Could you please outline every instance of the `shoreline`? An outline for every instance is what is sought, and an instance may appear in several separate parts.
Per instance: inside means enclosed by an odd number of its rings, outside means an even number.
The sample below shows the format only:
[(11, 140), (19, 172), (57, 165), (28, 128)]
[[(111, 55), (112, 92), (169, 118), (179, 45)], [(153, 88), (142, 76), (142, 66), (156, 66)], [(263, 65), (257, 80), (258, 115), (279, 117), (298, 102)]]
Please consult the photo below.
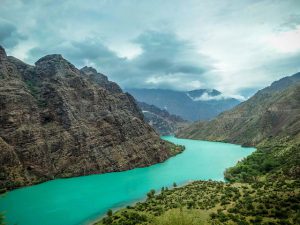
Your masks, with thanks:
[[(131, 202), (126, 205), (118, 207), (112, 208), (110, 209), (114, 212), (113, 213), (121, 209), (123, 209), (127, 207), (128, 206), (132, 206), (140, 202), (145, 202), (147, 199), (146, 194), (142, 199)], [(190, 180), (188, 181), (178, 185), (175, 187), (171, 186), (167, 188), (170, 190), (183, 187), (188, 185), (196, 181), (210, 181), (208, 180)], [(107, 215), (106, 214), (105, 212), (103, 215), (101, 215), (95, 219), (94, 219), (91, 221), (87, 221), (82, 224), (84, 225), (96, 225), (94, 224), (98, 222)], [(161, 193), (161, 190), (160, 190), (156, 192), (155, 195), (157, 195)], [(225, 181), (221, 181), (224, 182), (225, 184)]]
[[(105, 217), (108, 210), (111, 209), (115, 212), (121, 210), (121, 211), (126, 210), (126, 206), (134, 206), (138, 203), (142, 203), (146, 201), (147, 197), (146, 193), (150, 191), (153, 187), (156, 191), (155, 195), (160, 195), (162, 187), (168, 187), (169, 190), (171, 190), (178, 188), (184, 187), (194, 182), (201, 181), (209, 182), (212, 181), (226, 182), (224, 179), (224, 175), (220, 173), (219, 175), (215, 176), (202, 177), (197, 176), (193, 177), (188, 176), (186, 180), (182, 180), (182, 181), (174, 179), (170, 179), (170, 182), (162, 182), (161, 185), (155, 185), (151, 187), (143, 193), (136, 195), (137, 199), (123, 198), (128, 201), (119, 202), (119, 205), (115, 200), (115, 207), (112, 205), (108, 208), (99, 207), (94, 209), (94, 213), (88, 215), (79, 222), (79, 224), (89, 225), (93, 225), (96, 223), (98, 223)], [(60, 178), (49, 181), (45, 182), (44, 181), (42, 185), (48, 182), (52, 182), (56, 180), (70, 180), (73, 178)], [(107, 175), (113, 173), (121, 173), (127, 171), (121, 171), (123, 172), (117, 171), (119, 172), (114, 172), (102, 174), (103, 175)], [(93, 175), (81, 176), (82, 177), (98, 176), (98, 174), (91, 174)], [(177, 157), (177, 154), (172, 157), (168, 158), (167, 161)], [(177, 183), (176, 188), (174, 188), (172, 184), (174, 181)], [(165, 161), (163, 162), (154, 164), (149, 167), (154, 166), (159, 164), (163, 164)], [(184, 151), (180, 152), (181, 153), (187, 152), (185, 151), (190, 149), (187, 146)], [(140, 170), (144, 168), (136, 168), (132, 170)], [(177, 145), (183, 145), (185, 144), (179, 143), (174, 143)], [(176, 170), (172, 172), (177, 174)], [(28, 188), (27, 186), (23, 188)], [(34, 186), (36, 185), (31, 185)]]

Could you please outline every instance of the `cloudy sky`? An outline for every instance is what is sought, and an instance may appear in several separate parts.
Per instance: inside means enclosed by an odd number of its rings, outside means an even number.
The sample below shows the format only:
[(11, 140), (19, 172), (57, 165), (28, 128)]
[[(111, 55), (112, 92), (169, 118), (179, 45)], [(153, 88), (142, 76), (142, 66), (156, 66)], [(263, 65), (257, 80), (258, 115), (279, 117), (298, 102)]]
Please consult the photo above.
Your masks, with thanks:
[(277, 79), (300, 71), (300, 0), (230, 0), (226, 1), (214, 0), (73, 0), (60, 1), (50, 0), (0, 0), (0, 44), (4, 46), (9, 54), (21, 59), (28, 63), (32, 64), (46, 54), (59, 53), (78, 67), (88, 65), (107, 75), (112, 80), (117, 82), (124, 88), (140, 87), (153, 88), (165, 88), (179, 90), (188, 90), (200, 88), (215, 88), (229, 95), (238, 95), (247, 96)]

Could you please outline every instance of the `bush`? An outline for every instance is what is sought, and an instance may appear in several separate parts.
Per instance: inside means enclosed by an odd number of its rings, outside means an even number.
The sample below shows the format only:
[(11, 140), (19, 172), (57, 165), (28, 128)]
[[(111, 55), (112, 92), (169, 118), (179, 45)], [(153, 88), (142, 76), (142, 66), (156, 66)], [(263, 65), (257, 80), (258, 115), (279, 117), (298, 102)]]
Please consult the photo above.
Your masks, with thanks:
[(155, 193), (155, 190), (153, 189), (151, 190), (149, 190), (151, 191), (147, 193), (147, 197), (150, 198), (154, 197)]
[(1, 212), (0, 214), (0, 225), (5, 225), (4, 220), (4, 216)]
[(107, 216), (111, 217), (112, 215), (113, 214), (111, 209), (110, 208), (107, 212)]

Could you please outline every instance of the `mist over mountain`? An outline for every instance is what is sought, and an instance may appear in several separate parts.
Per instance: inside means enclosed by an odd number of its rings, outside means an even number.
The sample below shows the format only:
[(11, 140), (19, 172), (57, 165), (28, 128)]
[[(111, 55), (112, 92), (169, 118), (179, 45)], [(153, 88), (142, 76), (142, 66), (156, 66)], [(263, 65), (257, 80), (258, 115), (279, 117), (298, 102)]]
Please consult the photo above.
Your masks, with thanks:
[(162, 109), (166, 110), (170, 113), (181, 117), (186, 120), (192, 121), (203, 120), (208, 120), (216, 116), (220, 113), (233, 107), (240, 103), (240, 100), (230, 97), (225, 96), (220, 92), (214, 89), (200, 89), (186, 92), (182, 91), (178, 91), (162, 89), (125, 89), (139, 101), (154, 105)]
[(254, 96), (230, 110), (223, 113), (211, 121), (207, 122), (198, 121), (177, 134), (181, 137), (196, 139), (214, 140), (249, 145), (255, 145), (267, 138), (277, 137), (277, 139), (287, 136), (292, 137), (296, 135), (299, 140), (300, 124), (300, 72), (293, 75), (286, 77), (274, 82), (269, 86), (257, 92)]

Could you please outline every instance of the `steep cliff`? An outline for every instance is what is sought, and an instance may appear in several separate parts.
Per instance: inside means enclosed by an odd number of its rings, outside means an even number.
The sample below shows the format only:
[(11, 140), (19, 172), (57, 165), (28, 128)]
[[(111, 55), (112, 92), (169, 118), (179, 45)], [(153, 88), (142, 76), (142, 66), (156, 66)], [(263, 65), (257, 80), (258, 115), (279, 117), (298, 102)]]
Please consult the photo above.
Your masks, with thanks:
[(48, 55), (38, 60), (34, 66), (28, 65), (13, 57), (7, 56), (4, 49), (0, 46), (0, 184), (0, 188), (12, 188), (36, 183), (59, 177), (67, 177), (124, 170), (146, 166), (163, 161), (176, 152), (170, 143), (163, 142), (152, 128), (143, 121), (143, 116), (133, 97), (127, 93), (123, 93), (120, 87), (115, 83), (108, 81), (107, 77), (99, 73), (94, 68), (85, 67), (79, 70), (60, 55)]

